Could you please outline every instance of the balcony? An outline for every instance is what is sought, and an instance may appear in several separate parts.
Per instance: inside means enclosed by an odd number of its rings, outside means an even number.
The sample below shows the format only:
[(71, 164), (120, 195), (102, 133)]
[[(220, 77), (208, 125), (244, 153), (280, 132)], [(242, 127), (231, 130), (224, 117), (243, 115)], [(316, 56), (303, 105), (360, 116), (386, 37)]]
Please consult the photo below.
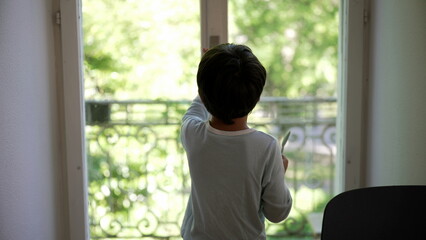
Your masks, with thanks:
[[(185, 154), (179, 140), (180, 120), (191, 101), (168, 101), (158, 100), (136, 101), (96, 101), (88, 100), (86, 104), (86, 133), (87, 159), (89, 175), (89, 210), (91, 239), (180, 239), (180, 227), (190, 190), (190, 179)], [(333, 196), (335, 164), (335, 126), (337, 107), (335, 98), (308, 98), (304, 99), (262, 98), (258, 105), (249, 117), (249, 125), (281, 139), (287, 131), (291, 130), (292, 134), (286, 146), (285, 151), (290, 163), (286, 176), (287, 183), (291, 190), (294, 201), (293, 208), (289, 218), (280, 224), (266, 223), (268, 239), (312, 239), (315, 235), (314, 224), (308, 220), (312, 213), (320, 213), (329, 199)]]

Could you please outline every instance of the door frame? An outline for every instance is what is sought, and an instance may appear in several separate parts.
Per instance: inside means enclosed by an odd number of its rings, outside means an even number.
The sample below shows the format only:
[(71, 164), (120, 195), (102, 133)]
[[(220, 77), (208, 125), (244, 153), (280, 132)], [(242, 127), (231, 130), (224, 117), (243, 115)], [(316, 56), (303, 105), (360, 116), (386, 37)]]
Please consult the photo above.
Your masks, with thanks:
[(84, 92), (83, 69), (83, 62), (82, 21), (81, 0), (60, 0), (60, 10), (56, 15), (56, 21), (60, 26), (61, 63), (62, 75), (62, 81), (64, 125), (64, 142), (63, 147), (66, 164), (66, 172), (68, 211), (68, 231), (70, 240), (89, 240), (88, 200), (87, 175), (85, 143)]
[[(368, 26), (369, 0), (354, 1), (350, 0), (341, 0), (340, 15), (341, 23), (339, 41), (339, 73), (337, 134), (336, 193), (363, 186), (363, 169), (366, 150), (365, 141), (366, 137), (365, 126), (367, 97), (368, 49), (367, 39), (368, 35)], [(83, 69), (82, 13), (80, 0), (60, 0), (60, 18), (61, 60), (64, 107), (64, 147), (66, 163), (69, 229), (70, 240), (89, 240), (88, 200), (87, 175), (85, 140), (84, 92)], [(205, 0), (200, 0), (201, 20), (201, 48), (209, 48), (219, 43), (224, 43), (228, 41), (227, 19), (228, 1), (224, 0), (211, 1)]]
[(365, 186), (364, 171), (366, 155), (366, 123), (368, 98), (367, 94), (368, 70), (368, 62), (369, 10), (370, 0), (361, 0), (357, 1), (349, 0), (341, 0), (340, 11), (339, 46), (338, 106), (337, 129), (337, 149), (335, 194), (341, 192)]

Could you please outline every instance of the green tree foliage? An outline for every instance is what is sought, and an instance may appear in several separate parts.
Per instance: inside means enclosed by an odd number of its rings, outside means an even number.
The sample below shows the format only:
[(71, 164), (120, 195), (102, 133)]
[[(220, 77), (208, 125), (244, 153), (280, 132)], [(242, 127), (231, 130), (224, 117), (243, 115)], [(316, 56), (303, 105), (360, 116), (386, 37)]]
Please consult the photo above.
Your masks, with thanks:
[[(153, 1), (149, 0), (84, 0), (83, 8), (84, 56), (86, 98), (97, 99), (113, 98), (118, 99), (130, 99), (164, 98), (168, 99), (191, 98), (195, 92), (195, 77), (200, 51), (199, 0), (176, 1), (172, 0)], [(229, 14), (230, 42), (248, 44), (264, 64), (268, 72), (268, 82), (264, 95), (293, 97), (314, 96), (331, 96), (335, 95), (337, 69), (338, 0), (319, 1), (315, 0), (229, 0)]]
[(268, 84), (265, 90), (265, 95), (294, 97), (313, 96), (331, 96), (335, 95), (337, 73), (338, 16), (338, 1), (334, 0), (325, 1), (311, 0), (296, 1), (292, 0), (230, 0), (230, 38), (232, 42), (248, 44), (264, 64), (268, 72)]
[[(185, 165), (184, 153), (179, 141), (179, 125), (167, 125), (163, 119), (178, 123), (187, 105), (168, 105), (165, 111), (157, 105), (124, 107), (126, 113), (113, 115), (118, 118), (132, 111), (143, 111), (134, 118), (154, 125), (148, 127), (144, 124), (88, 126), (86, 130), (89, 173), (89, 206), (92, 238), (123, 238), (155, 234), (162, 238), (179, 235), (179, 224), (185, 208), (189, 184), (189, 174)], [(83, 0), (84, 67), (85, 71), (85, 94), (87, 99), (149, 99), (158, 98), (173, 99), (192, 98), (196, 92), (195, 77), (200, 56), (200, 29), (199, 0)], [(338, 16), (337, 0), (229, 0), (230, 41), (249, 45), (267, 68), (268, 80), (264, 95), (293, 97), (312, 96), (329, 96), (335, 94), (337, 56)], [(276, 225), (269, 228), (268, 233), (283, 232), (281, 231), (307, 233), (305, 217), (301, 214), (292, 217), (291, 226)], [(287, 117), (300, 117), (298, 111), (290, 116), (287, 110)], [(302, 176), (303, 168), (291, 176)], [(156, 114), (163, 114), (161, 119), (155, 118)], [(298, 199), (315, 199), (303, 196)], [(291, 126), (280, 126), (283, 130)], [(323, 176), (329, 172), (321, 170)], [(290, 109), (287, 105), (280, 108)]]
[(193, 83), (200, 54), (200, 46), (199, 5), (198, 0), (187, 0), (183, 1), (165, 0), (160, 1), (144, 0), (83, 0), (83, 21), (85, 82), (86, 98), (95, 99), (103, 99), (107, 98), (122, 99), (182, 98), (187, 95), (191, 90), (194, 95)]

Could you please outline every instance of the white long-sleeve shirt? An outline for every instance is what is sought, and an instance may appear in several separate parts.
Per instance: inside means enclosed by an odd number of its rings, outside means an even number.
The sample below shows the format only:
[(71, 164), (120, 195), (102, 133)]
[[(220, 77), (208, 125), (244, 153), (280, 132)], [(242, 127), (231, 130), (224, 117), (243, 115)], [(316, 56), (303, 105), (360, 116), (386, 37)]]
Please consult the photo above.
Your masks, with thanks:
[(273, 222), (280, 222), (288, 216), (292, 203), (292, 199), (284, 179), (284, 170), (279, 145), (275, 138), (263, 132), (252, 129), (237, 131), (224, 131), (213, 128), (209, 123), (209, 114), (198, 96), (193, 102), (183, 118), (181, 133), (181, 140), (187, 154), (191, 179), (191, 192), (181, 230), (182, 237), (186, 240), (251, 240), (266, 239), (264, 223), (264, 217)]

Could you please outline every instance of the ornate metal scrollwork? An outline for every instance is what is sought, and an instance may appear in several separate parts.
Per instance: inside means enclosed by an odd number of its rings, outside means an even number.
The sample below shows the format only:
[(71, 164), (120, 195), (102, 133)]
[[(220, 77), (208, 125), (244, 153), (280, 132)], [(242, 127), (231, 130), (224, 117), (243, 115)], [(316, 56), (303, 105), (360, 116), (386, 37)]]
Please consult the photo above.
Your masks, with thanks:
[[(91, 122), (86, 128), (89, 175), (89, 210), (91, 225), (91, 237), (98, 239), (117, 239), (128, 238), (151, 239), (179, 239), (179, 229), (189, 194), (190, 181), (185, 154), (179, 139), (180, 122), (175, 119), (188, 107), (189, 101), (161, 102), (123, 102), (114, 101), (106, 103), (112, 108), (111, 117), (105, 122)], [(285, 153), (290, 160), (290, 167), (286, 175), (287, 184), (290, 188), (294, 197), (294, 206), (288, 219), (280, 224), (267, 223), (267, 235), (272, 236), (306, 236), (311, 234), (306, 215), (313, 211), (319, 211), (322, 203), (330, 198), (333, 190), (334, 174), (335, 137), (335, 119), (317, 119), (320, 114), (303, 112), (310, 110), (321, 111), (322, 105), (335, 107), (335, 102), (316, 100), (299, 102), (295, 101), (288, 102), (282, 99), (267, 99), (262, 101), (259, 108), (252, 113), (250, 125), (272, 134), (277, 138), (282, 137), (285, 132), (290, 129), (292, 133), (286, 146)], [(152, 113), (152, 105), (159, 106), (157, 113)], [(302, 104), (317, 105), (306, 109)], [(136, 116), (149, 119), (138, 121)], [(316, 119), (309, 119), (305, 116), (312, 116)], [(148, 109), (149, 113), (144, 114), (144, 109)], [(291, 116), (287, 115), (290, 108)]]

